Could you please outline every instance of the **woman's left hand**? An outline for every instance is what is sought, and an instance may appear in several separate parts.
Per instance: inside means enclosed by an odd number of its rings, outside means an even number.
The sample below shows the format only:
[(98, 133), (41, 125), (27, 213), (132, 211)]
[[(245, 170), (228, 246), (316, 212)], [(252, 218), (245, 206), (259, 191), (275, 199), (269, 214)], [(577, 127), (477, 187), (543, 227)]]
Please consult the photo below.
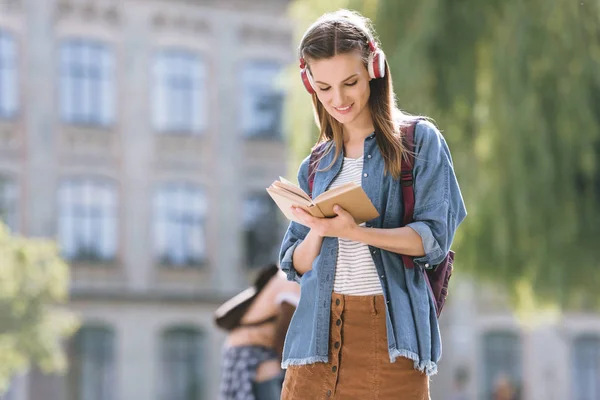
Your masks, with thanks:
[(338, 205), (335, 205), (333, 209), (337, 216), (332, 218), (319, 218), (313, 216), (301, 208), (296, 206), (292, 206), (292, 212), (298, 219), (300, 223), (308, 227), (322, 237), (335, 237), (349, 239), (352, 233), (358, 226), (352, 216)]

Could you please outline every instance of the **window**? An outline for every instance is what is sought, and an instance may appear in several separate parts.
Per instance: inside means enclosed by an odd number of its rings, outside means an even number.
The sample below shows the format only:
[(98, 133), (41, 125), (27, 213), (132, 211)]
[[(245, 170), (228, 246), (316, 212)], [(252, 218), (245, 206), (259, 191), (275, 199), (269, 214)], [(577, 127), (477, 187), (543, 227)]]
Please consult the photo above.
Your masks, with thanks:
[(114, 62), (112, 52), (108, 50), (104, 44), (88, 40), (70, 39), (63, 42), (60, 49), (60, 66), (61, 104), (62, 118), (64, 122), (73, 124), (107, 126), (113, 122), (115, 104), (114, 91), (115, 79)]
[(0, 177), (0, 221), (7, 225), (12, 232), (18, 232), (18, 215), (17, 210), (18, 198), (17, 185), (11, 180)]
[(583, 336), (574, 340), (573, 349), (572, 387), (574, 400), (600, 400), (600, 336)]
[(172, 183), (164, 185), (157, 190), (154, 200), (155, 242), (155, 255), (162, 265), (183, 266), (199, 265), (203, 263), (206, 257), (205, 228), (205, 217), (207, 210), (207, 204), (203, 190), (199, 186), (182, 183)]
[(204, 341), (203, 334), (198, 330), (191, 328), (175, 328), (169, 330), (164, 333), (162, 338), (161, 359), (161, 371), (160, 375), (163, 379), (161, 387), (161, 393), (160, 400), (200, 400), (204, 398), (203, 393), (203, 381), (204, 371), (203, 367), (204, 347)]
[(16, 114), (18, 106), (18, 91), (17, 62), (16, 45), (13, 36), (4, 30), (0, 30), (0, 118), (11, 118)]
[(484, 398), (493, 398), (494, 389), (500, 380), (504, 378), (508, 380), (514, 391), (518, 393), (520, 390), (522, 371), (521, 358), (521, 345), (519, 336), (510, 332), (490, 332), (485, 335), (483, 343), (484, 347), (483, 355), (484, 385)]
[(110, 328), (83, 326), (72, 339), (69, 354), (70, 360), (69, 381), (70, 399), (75, 400), (114, 400), (116, 395), (115, 334)]
[(251, 267), (261, 267), (271, 263), (276, 263), (278, 259), (278, 253), (281, 242), (282, 232), (278, 217), (279, 217), (279, 210), (268, 194), (252, 194), (245, 199), (243, 211), (243, 215), (245, 250), (245, 258), (246, 266)]
[(63, 181), (60, 186), (58, 195), (59, 209), (58, 233), (63, 255), (70, 260), (94, 262), (104, 262), (113, 260), (116, 256), (118, 237), (117, 221), (118, 215), (117, 195), (114, 185), (111, 181), (100, 179), (72, 179)]
[(249, 138), (278, 139), (282, 137), (282, 119), (283, 103), (284, 97), (282, 92), (275, 86), (275, 80), (281, 69), (278, 64), (267, 62), (251, 62), (246, 65), (243, 71), (242, 78), (243, 93), (242, 110), (242, 128), (245, 136)]
[(198, 55), (189, 52), (172, 50), (167, 50), (158, 53), (154, 62), (153, 74), (154, 78), (154, 108), (153, 112), (155, 129), (160, 132), (171, 133), (198, 134), (206, 129), (207, 115), (206, 75), (205, 66)]

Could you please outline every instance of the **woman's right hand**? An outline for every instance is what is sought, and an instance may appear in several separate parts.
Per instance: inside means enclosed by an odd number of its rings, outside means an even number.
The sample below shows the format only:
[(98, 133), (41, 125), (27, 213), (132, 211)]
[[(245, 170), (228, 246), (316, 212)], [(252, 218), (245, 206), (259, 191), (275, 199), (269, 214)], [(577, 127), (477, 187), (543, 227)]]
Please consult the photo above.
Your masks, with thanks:
[(319, 218), (313, 216), (301, 208), (292, 206), (292, 213), (299, 219), (300, 223), (308, 227), (320, 237), (334, 237), (346, 239), (350, 239), (353, 233), (355, 233), (358, 227), (357, 223), (351, 215), (339, 205), (334, 205), (333, 210), (337, 215), (331, 218)]

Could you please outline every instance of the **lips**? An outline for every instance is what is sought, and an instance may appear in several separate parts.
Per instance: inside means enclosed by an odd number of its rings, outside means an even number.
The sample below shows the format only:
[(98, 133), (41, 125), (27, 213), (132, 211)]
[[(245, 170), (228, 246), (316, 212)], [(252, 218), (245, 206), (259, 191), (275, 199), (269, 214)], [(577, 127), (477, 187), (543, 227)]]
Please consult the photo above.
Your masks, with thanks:
[(338, 113), (343, 114), (347, 114), (352, 108), (353, 104), (350, 104), (350, 105), (342, 107), (333, 107)]

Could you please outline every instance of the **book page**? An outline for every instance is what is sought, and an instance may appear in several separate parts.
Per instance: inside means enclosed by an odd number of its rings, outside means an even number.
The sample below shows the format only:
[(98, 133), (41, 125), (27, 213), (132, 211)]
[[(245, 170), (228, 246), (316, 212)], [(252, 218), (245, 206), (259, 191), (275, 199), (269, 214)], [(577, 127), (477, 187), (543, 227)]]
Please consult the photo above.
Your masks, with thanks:
[(266, 189), (268, 193), (288, 220), (302, 224), (291, 211), (291, 206), (294, 205), (298, 206), (312, 215), (316, 217), (324, 217), (319, 208), (294, 194), (285, 190), (272, 186)]
[(306, 199), (300, 194), (287, 190), (287, 188), (283, 188), (275, 184), (278, 182), (275, 182), (266, 190), (270, 193), (276, 194), (280, 197), (284, 198), (292, 204), (307, 207), (313, 205), (312, 201)]
[(312, 202), (312, 199), (299, 187), (284, 179), (284, 181), (275, 181), (271, 186), (294, 194), (295, 195), (300, 197), (308, 202)]
[(299, 186), (297, 185), (296, 185), (290, 181), (286, 179), (285, 178), (280, 176), (279, 178), (281, 182), (285, 183), (289, 185), (295, 186)]

